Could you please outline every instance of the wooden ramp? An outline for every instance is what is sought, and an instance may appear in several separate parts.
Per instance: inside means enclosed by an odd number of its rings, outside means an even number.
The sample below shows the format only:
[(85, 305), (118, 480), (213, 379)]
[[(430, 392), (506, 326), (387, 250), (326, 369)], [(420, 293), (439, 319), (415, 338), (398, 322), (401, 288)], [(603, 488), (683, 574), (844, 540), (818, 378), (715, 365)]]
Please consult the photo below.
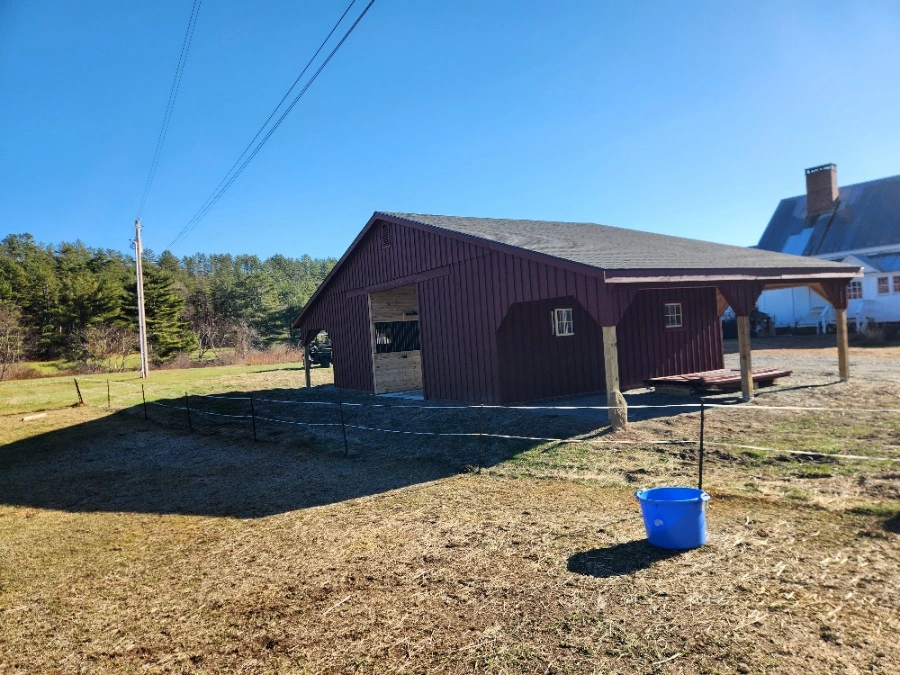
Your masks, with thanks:
[[(709, 371), (645, 379), (644, 383), (649, 387), (654, 387), (657, 391), (673, 393), (688, 393), (712, 391), (736, 391), (741, 389), (741, 372), (737, 369), (721, 369)], [(753, 382), (759, 386), (768, 386), (774, 384), (777, 379), (790, 376), (793, 371), (774, 368), (760, 368), (751, 370)]]

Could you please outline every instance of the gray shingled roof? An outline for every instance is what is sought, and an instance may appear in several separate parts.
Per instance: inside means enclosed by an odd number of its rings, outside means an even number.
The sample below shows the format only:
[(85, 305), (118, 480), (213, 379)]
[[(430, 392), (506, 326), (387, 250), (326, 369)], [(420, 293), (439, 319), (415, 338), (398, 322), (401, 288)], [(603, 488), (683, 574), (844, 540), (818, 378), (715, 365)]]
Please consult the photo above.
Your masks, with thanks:
[(900, 247), (900, 175), (839, 188), (839, 200), (837, 209), (811, 218), (807, 216), (805, 195), (785, 199), (780, 202), (760, 240), (758, 248), (807, 256), (835, 256), (842, 252), (894, 246)]
[(854, 271), (854, 267), (820, 260), (779, 253), (588, 223), (478, 218), (384, 212), (375, 214), (388, 216), (515, 247), (606, 270), (732, 270), (736, 269), (781, 270), (789, 268), (801, 272), (814, 270), (842, 272)]

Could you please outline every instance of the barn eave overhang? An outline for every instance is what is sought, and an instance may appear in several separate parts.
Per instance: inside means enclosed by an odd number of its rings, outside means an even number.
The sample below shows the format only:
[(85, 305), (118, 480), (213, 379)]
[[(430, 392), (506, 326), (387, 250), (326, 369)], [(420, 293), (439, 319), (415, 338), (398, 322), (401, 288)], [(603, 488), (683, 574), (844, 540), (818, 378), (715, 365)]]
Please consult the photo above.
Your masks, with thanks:
[(845, 269), (833, 269), (798, 268), (792, 269), (756, 269), (752, 268), (725, 270), (625, 270), (605, 271), (604, 276), (605, 283), (619, 285), (639, 285), (652, 284), (656, 285), (707, 284), (745, 282), (785, 285), (802, 285), (829, 280), (849, 280), (863, 276), (862, 268), (849, 267)]

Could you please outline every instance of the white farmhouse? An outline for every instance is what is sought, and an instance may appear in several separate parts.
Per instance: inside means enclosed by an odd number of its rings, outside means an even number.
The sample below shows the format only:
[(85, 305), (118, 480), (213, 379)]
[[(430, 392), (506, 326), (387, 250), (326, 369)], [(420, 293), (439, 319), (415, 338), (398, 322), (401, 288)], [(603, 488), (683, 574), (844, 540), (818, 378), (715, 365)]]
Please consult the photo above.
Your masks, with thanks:
[[(848, 289), (849, 301), (847, 312), (848, 322), (859, 330), (871, 323), (900, 322), (900, 175), (837, 188), (836, 164), (828, 164), (806, 169), (807, 194), (782, 200), (757, 245), (759, 249), (813, 257), (856, 265), (864, 269), (864, 278), (851, 281)], [(765, 290), (758, 301), (758, 308), (772, 317), (776, 327), (814, 326), (822, 333), (834, 324), (834, 313), (830, 304), (808, 287)]]

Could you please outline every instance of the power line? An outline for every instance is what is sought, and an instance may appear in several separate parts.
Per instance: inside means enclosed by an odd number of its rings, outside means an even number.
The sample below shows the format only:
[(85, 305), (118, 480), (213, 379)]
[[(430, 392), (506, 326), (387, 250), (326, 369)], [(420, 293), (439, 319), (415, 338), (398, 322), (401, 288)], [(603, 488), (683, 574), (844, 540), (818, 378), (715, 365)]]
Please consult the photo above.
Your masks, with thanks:
[(254, 158), (308, 90), (370, 9), (376, 0), (371, 0), (342, 37), (288, 106), (242, 163), (242, 159), (279, 108), (310, 66), (340, 24), (356, 0), (352, 0), (347, 9), (293, 84), (253, 139), (220, 183), (186, 225), (165, 248), (170, 248), (189, 234), (210, 211)]
[(154, 153), (137, 214), (138, 220), (142, 214), (156, 171), (167, 133), (172, 113), (178, 93), (187, 57), (192, 40), (202, 0), (194, 0), (189, 21), (185, 33), (180, 54), (172, 84), (161, 128), (158, 137)]
[[(288, 97), (303, 77), (354, 5), (357, 0), (352, 0), (341, 16), (292, 84), (272, 111), (237, 159), (198, 211), (198, 213), (206, 207), (220, 188), (225, 184), (235, 169), (243, 159)], [(192, 224), (193, 219), (188, 224)]]
[[(171, 248), (193, 230), (230, 187), (265, 144), (309, 88), (356, 27), (376, 0), (370, 0), (367, 6), (345, 33), (323, 62), (286, 109), (240, 166), (234, 172), (233, 167), (188, 223), (166, 248)], [(334, 32), (354, 3), (350, 5), (304, 69), (307, 70), (325, 44)], [(290, 89), (277, 107), (273, 115), (290, 92)], [(241, 161), (240, 157), (235, 164)], [(246, 154), (245, 150), (242, 157)]]

